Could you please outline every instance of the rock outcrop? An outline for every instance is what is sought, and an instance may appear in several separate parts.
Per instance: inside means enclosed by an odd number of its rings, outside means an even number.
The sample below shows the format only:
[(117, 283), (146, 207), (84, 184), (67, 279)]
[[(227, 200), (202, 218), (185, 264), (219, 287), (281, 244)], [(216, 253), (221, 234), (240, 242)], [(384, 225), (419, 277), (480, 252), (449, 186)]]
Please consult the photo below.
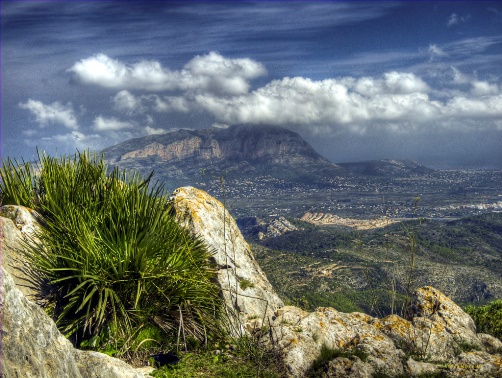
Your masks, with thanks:
[[(2, 300), (2, 377), (7, 378), (27, 377), (48, 378), (143, 378), (147, 376), (124, 362), (101, 353), (77, 350), (72, 345), (58, 330), (56, 325), (43, 309), (27, 299), (16, 287), (10, 274), (1, 268), (3, 288)], [(10, 221), (4, 217), (1, 221)]]
[(243, 233), (249, 236), (256, 237), (261, 240), (276, 237), (292, 231), (296, 231), (299, 229), (282, 216), (268, 221), (255, 217), (249, 217), (237, 219), (237, 224)]
[(218, 267), (218, 282), (222, 290), (222, 294), (229, 309), (237, 311), (243, 324), (250, 318), (260, 318), (273, 315), (274, 311), (283, 306), (283, 303), (274, 290), (256, 261), (250, 248), (240, 232), (235, 221), (220, 202), (203, 191), (192, 187), (183, 187), (174, 191), (171, 197), (178, 221), (193, 234), (201, 237), (209, 248), (214, 251), (213, 257)]
[(20, 206), (5, 205), (0, 208), (0, 216), (2, 217), (1, 226), (1, 242), (2, 266), (11, 274), (18, 289), (25, 295), (30, 298), (34, 293), (28, 284), (29, 276), (25, 270), (26, 266), (25, 260), (21, 252), (25, 247), (24, 243), (28, 241), (28, 238), (33, 236), (34, 232), (40, 228), (34, 211), (26, 207)]
[(365, 220), (346, 218), (341, 217), (337, 215), (326, 213), (314, 213), (306, 212), (300, 219), (300, 220), (317, 225), (334, 225), (352, 228), (358, 230), (365, 230), (385, 227), (389, 225), (397, 222), (396, 220), (384, 218), (377, 219)]
[[(502, 357), (497, 339), (487, 335), (477, 335), (473, 320), (457, 305), (441, 292), (429, 286), (417, 290), (406, 313), (407, 320), (394, 314), (381, 319), (360, 313), (343, 313), (331, 308), (318, 308), (315, 312), (309, 313), (299, 308), (291, 306), (284, 307), (254, 259), (249, 247), (242, 237), (234, 221), (219, 202), (202, 191), (191, 187), (184, 187), (176, 190), (171, 197), (180, 222), (194, 234), (202, 237), (209, 247), (215, 250), (215, 260), (220, 267), (219, 279), (227, 304), (231, 307), (236, 301), (236, 288), (239, 295), (237, 301), (242, 317), (247, 322), (249, 334), (259, 336), (265, 346), (279, 351), (288, 376), (301, 378), (308, 375), (314, 363), (321, 355), (323, 349), (335, 350), (339, 356), (325, 362), (322, 373), (327, 377), (371, 377), (377, 374), (419, 376), (425, 374), (443, 374), (453, 377), (489, 377), (502, 376)], [(239, 283), (243, 281), (252, 282), (253, 288), (241, 289)], [(260, 316), (266, 312), (265, 325), (261, 319), (248, 320)], [(257, 298), (265, 298), (268, 305), (264, 307), (265, 302)]]
[(314, 313), (308, 313), (298, 308), (289, 306), (277, 310), (272, 324), (272, 330), (262, 339), (268, 346), (280, 349), (289, 377), (304, 377), (312, 367), (313, 362), (319, 358), (324, 347), (335, 351), (341, 356), (325, 361), (324, 372), (326, 377), (371, 377), (379, 373), (384, 373), (390, 376), (399, 375), (417, 376), (425, 374), (441, 374), (448, 377), (493, 377), (502, 376), (502, 358), (499, 340), (489, 335), (477, 334), (473, 321), (463, 310), (442, 293), (430, 286), (416, 290), (409, 312), (410, 321), (393, 314), (382, 319), (359, 313), (341, 313), (332, 308), (318, 308)]

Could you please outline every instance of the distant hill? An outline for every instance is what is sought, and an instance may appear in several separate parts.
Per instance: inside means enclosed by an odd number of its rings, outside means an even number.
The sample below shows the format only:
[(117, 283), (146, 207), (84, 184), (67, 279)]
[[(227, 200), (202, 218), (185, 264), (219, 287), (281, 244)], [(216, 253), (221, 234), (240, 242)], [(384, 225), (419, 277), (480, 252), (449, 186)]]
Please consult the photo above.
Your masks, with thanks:
[(425, 174), (433, 172), (433, 169), (429, 168), (411, 160), (369, 160), (369, 161), (338, 163), (338, 165), (353, 173), (358, 174), (372, 176), (385, 176), (402, 177)]
[(226, 128), (210, 128), (199, 130), (180, 130), (161, 135), (154, 135), (129, 140), (103, 150), (107, 164), (127, 169), (135, 169), (146, 175), (153, 169), (157, 178), (163, 179), (176, 186), (194, 184), (201, 179), (201, 171), (219, 176), (226, 173), (228, 178), (250, 178), (264, 175), (291, 181), (315, 180), (320, 177), (333, 176), (344, 174), (345, 170), (321, 156), (304, 140), (295, 132), (275, 126), (239, 125)]

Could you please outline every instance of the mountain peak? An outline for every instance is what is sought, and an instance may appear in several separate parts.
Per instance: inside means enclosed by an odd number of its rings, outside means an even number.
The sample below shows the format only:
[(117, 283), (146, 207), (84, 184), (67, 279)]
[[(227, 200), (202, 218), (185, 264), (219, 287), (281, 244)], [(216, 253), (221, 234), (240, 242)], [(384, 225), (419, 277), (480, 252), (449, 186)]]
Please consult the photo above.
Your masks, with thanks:
[(243, 124), (222, 128), (213, 127), (199, 130), (189, 130), (183, 129), (160, 135), (154, 135), (129, 140), (103, 150), (105, 158), (109, 164), (129, 169), (135, 169), (145, 174), (154, 169), (158, 176), (180, 185), (193, 183), (195, 179), (200, 179), (200, 171), (207, 169), (216, 172), (226, 173), (235, 177), (244, 176), (248, 178), (261, 175), (268, 175), (281, 179), (295, 180), (311, 179), (319, 174), (331, 176), (341, 174), (343, 169), (319, 155), (298, 133), (276, 126), (254, 125)]

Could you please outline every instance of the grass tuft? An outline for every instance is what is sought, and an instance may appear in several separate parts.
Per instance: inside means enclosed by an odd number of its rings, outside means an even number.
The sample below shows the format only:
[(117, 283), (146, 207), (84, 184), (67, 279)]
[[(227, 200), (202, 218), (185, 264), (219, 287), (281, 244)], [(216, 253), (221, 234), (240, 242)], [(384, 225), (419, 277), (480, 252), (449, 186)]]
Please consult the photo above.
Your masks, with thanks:
[(55, 158), (40, 154), (40, 166), (35, 177), (32, 164), (4, 161), (2, 167), (2, 200), (10, 203), (34, 207), (43, 219), (43, 227), (30, 242), (25, 253), (28, 260), (33, 285), (39, 294), (39, 301), (54, 317), (59, 329), (77, 345), (105, 350), (118, 356), (153, 347), (169, 335), (178, 339), (183, 345), (191, 337), (205, 344), (208, 338), (220, 332), (219, 313), (221, 302), (218, 288), (214, 282), (215, 270), (209, 263), (210, 253), (200, 239), (194, 238), (181, 228), (175, 220), (164, 187), (143, 179), (137, 175), (115, 169), (108, 173), (103, 157), (84, 152), (71, 157)]

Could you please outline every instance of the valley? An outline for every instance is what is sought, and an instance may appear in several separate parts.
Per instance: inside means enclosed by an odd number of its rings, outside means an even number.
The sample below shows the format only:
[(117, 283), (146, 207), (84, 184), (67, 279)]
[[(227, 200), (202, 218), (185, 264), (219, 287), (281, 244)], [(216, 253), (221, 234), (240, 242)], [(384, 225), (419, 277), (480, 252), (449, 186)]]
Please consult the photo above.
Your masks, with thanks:
[(360, 311), (379, 316), (399, 312), (412, 291), (421, 286), (431, 285), (444, 292), (461, 305), (479, 304), (502, 297), (502, 170), (434, 170), (409, 160), (378, 160), (335, 164), (322, 157), (296, 133), (277, 127), (238, 125), (224, 129), (184, 130), (126, 141), (103, 151), (110, 166), (139, 171), (146, 178), (153, 169), (156, 179), (164, 183), (169, 193), (181, 186), (190, 185), (204, 190), (221, 201), (237, 222), (263, 270), (284, 301), (311, 310), (319, 306), (330, 306), (342, 311)]
[(219, 178), (196, 179), (193, 185), (202, 188), (221, 200), (224, 198), (233, 216), (237, 218), (249, 216), (261, 216), (265, 217), (284, 216), (300, 218), (307, 212), (314, 213), (326, 213), (348, 218), (371, 220), (384, 217), (390, 219), (408, 219), (418, 217), (436, 219), (453, 219), (495, 211), (502, 211), (502, 170), (478, 170), (476, 171), (433, 171), (427, 174), (404, 177), (386, 176), (382, 177), (351, 175), (332, 178), (324, 178), (317, 182), (290, 182), (268, 176), (262, 176), (251, 179), (225, 179), (224, 186)]

